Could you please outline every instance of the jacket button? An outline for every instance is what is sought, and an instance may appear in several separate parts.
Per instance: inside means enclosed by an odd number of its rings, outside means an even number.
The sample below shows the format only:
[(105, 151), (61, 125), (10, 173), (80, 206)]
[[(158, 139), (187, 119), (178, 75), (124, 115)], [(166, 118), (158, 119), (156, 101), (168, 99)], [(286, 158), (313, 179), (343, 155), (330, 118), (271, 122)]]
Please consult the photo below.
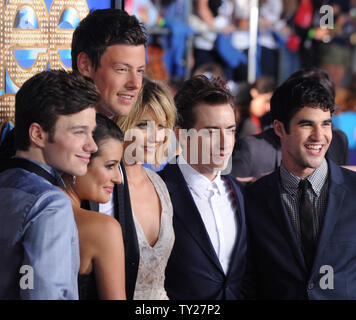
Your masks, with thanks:
[(137, 264), (135, 262), (131, 262), (131, 266), (135, 267), (134, 266)]
[(309, 283), (308, 286), (308, 290), (312, 290), (314, 287), (314, 283)]

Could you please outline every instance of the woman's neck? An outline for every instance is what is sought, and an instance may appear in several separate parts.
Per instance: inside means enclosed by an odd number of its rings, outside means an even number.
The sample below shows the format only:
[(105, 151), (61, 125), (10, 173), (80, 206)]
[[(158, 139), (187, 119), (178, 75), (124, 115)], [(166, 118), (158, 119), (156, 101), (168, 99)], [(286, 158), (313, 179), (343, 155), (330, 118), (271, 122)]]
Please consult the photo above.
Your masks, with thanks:
[(127, 179), (130, 183), (132, 183), (136, 184), (141, 182), (145, 177), (146, 175), (143, 166), (140, 164), (134, 163), (136, 164), (129, 165), (125, 163), (125, 168)]
[(73, 178), (72, 176), (64, 175), (66, 176), (62, 176), (63, 180), (65, 183), (66, 187), (64, 190), (69, 197), (72, 203), (73, 208), (80, 208), (81, 204), (81, 200), (76, 192), (73, 187)]

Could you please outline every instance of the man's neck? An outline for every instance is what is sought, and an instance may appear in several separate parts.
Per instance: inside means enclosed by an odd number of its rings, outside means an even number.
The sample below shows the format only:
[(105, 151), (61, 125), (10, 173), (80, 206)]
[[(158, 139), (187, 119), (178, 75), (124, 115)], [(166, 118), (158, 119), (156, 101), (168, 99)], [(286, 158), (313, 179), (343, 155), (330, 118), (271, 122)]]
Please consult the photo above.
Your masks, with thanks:
[(46, 165), (50, 165), (45, 161), (45, 159), (43, 155), (42, 150), (38, 149), (34, 149), (30, 147), (28, 151), (18, 150), (16, 151), (15, 156), (23, 157), (28, 159), (33, 160)]
[(215, 170), (208, 166), (205, 166), (197, 164), (192, 164), (187, 161), (186, 157), (182, 155), (182, 157), (187, 164), (188, 164), (195, 170), (199, 173), (201, 174), (211, 181), (212, 181), (217, 177), (218, 173), (218, 172), (215, 168)]

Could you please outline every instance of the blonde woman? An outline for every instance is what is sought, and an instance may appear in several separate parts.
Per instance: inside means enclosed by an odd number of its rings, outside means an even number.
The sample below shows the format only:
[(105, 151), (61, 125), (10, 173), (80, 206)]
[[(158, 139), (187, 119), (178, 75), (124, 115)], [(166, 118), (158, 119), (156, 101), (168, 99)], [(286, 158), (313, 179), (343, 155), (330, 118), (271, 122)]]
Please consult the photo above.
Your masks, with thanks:
[(153, 171), (142, 166), (142, 163), (149, 163), (158, 167), (165, 159), (169, 143), (169, 134), (175, 122), (176, 112), (173, 100), (170, 96), (167, 89), (157, 83), (146, 80), (136, 102), (128, 116), (120, 119), (118, 123), (125, 135), (124, 148), (124, 161), (128, 184), (134, 223), (136, 229), (140, 258), (136, 284), (134, 295), (134, 300), (161, 300), (168, 299), (164, 286), (164, 271), (174, 243), (174, 234), (172, 222), (173, 210), (168, 191), (162, 179)]

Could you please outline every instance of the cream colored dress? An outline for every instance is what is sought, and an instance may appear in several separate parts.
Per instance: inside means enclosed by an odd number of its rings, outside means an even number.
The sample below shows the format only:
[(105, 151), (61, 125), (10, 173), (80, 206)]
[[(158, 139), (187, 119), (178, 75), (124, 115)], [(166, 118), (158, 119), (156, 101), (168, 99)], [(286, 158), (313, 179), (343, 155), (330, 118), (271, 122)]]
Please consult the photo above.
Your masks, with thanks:
[(153, 247), (148, 243), (144, 233), (139, 223), (134, 214), (133, 215), (138, 239), (140, 254), (140, 258), (137, 278), (134, 296), (134, 300), (168, 300), (167, 294), (164, 288), (165, 270), (175, 239), (172, 222), (173, 210), (169, 194), (165, 184), (158, 174), (149, 169), (145, 168), (147, 174), (154, 186), (160, 199), (162, 209), (161, 216), (161, 222), (159, 236), (157, 241)]

